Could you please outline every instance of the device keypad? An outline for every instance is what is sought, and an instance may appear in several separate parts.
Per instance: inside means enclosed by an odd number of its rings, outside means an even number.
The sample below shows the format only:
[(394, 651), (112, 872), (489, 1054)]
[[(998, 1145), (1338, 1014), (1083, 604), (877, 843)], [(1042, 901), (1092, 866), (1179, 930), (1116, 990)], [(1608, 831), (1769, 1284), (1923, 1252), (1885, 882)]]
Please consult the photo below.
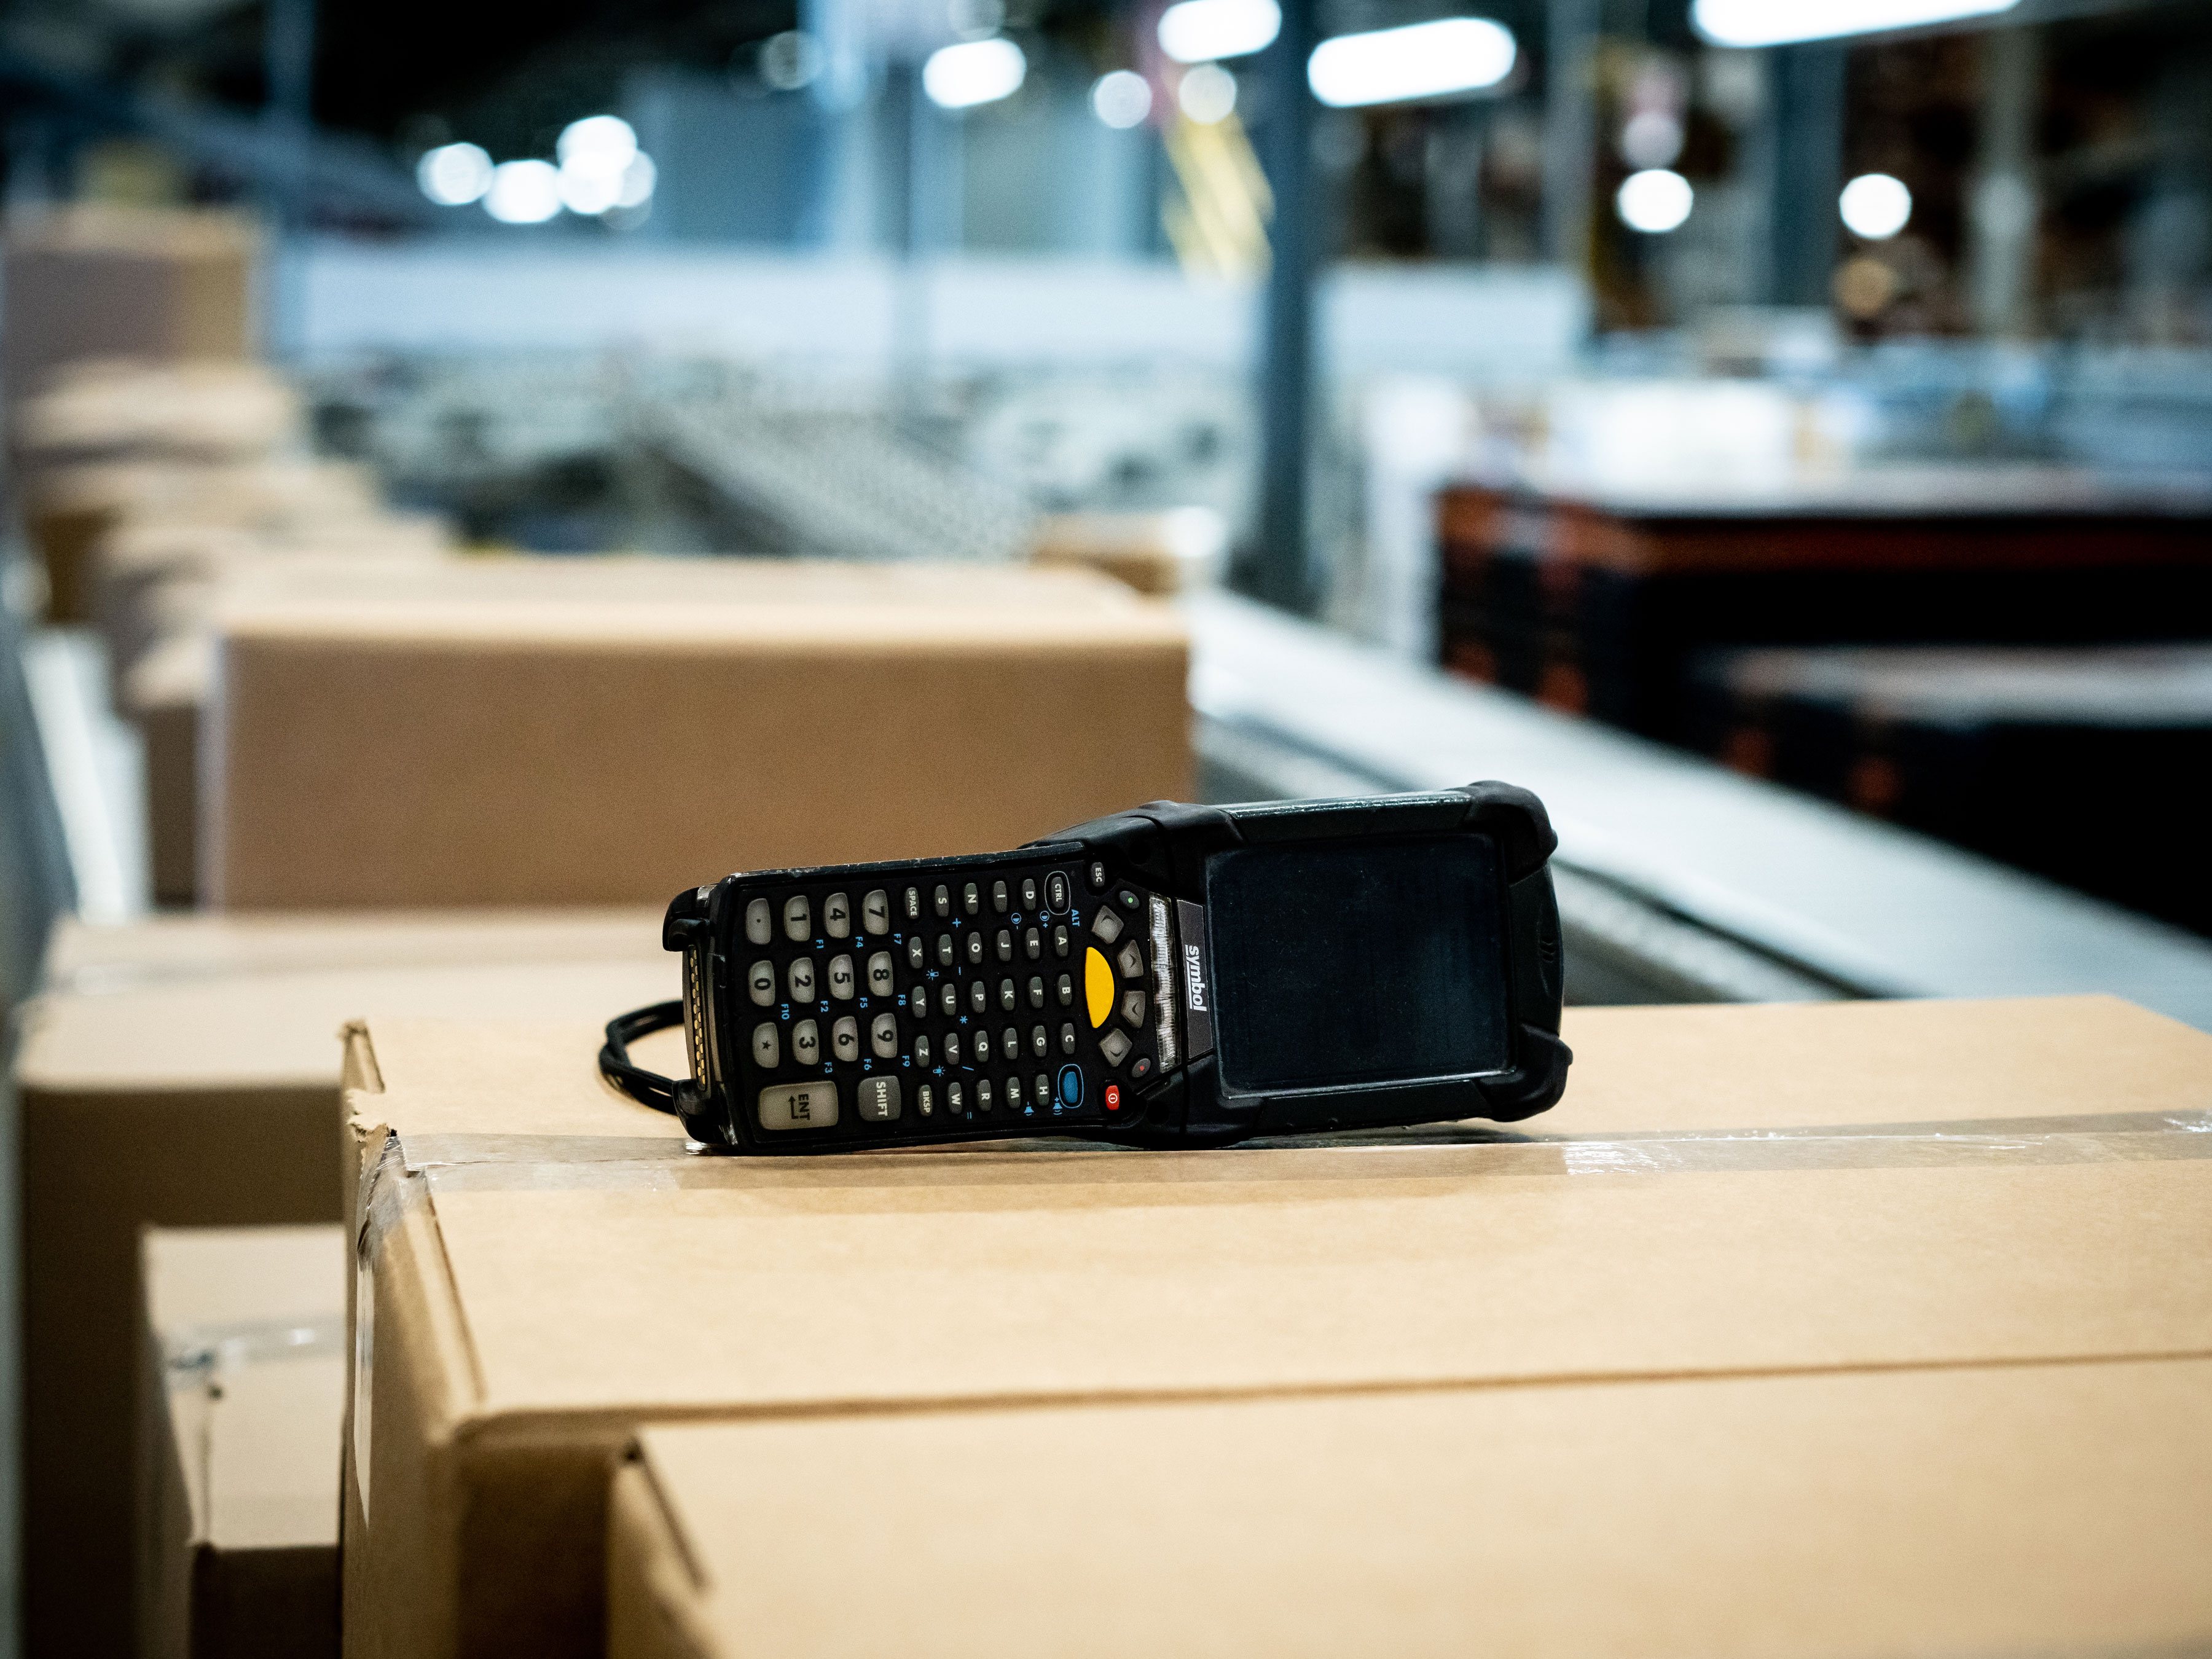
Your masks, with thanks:
[[(820, 1132), (857, 1141), (1004, 1122), (1111, 1121), (1108, 1086), (1117, 1102), (1152, 1070), (1153, 1040), (1146, 975), (1151, 948), (1140, 896), (1126, 888), (1110, 891), (1085, 866), (1006, 871), (1003, 866), (942, 881), (864, 890), (857, 883), (744, 896), (741, 1004), (751, 1012), (738, 1044), (747, 1081), (732, 1090), (763, 1130)], [(1112, 984), (1103, 1020), (1084, 993), (1085, 943)]]

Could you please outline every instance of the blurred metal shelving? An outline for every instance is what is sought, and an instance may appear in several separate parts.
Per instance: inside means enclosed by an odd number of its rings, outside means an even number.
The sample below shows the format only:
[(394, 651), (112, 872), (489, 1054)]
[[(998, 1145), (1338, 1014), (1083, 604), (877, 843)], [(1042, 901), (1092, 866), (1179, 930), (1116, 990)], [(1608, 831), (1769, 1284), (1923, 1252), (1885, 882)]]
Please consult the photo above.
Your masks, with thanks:
[(1188, 602), (1195, 642), (1192, 690), (1205, 788), (1213, 799), (1291, 797), (1443, 787), (1492, 776), (1530, 787), (1546, 800), (1561, 838), (1557, 866), (1572, 996), (1582, 1001), (1744, 1000), (1865, 997), (1971, 997), (2106, 992), (2212, 1030), (2212, 943), (1957, 850), (1650, 744), (1394, 659), (1244, 599), (1206, 594)]

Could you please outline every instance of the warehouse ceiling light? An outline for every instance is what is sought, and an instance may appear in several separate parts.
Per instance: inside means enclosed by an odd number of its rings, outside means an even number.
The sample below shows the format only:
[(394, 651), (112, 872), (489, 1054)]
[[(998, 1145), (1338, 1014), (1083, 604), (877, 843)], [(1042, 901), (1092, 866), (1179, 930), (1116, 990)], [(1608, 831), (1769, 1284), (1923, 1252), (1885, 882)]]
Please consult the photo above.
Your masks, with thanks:
[(1884, 173), (1868, 173), (1852, 179), (1842, 188), (1838, 203), (1843, 223), (1855, 234), (1866, 240), (1883, 240), (1898, 234), (1910, 221), (1913, 201), (1909, 188), (1899, 179)]
[[(641, 153), (634, 130), (617, 116), (600, 115), (577, 120), (563, 130), (557, 143), (559, 200), (568, 210), (582, 216), (599, 216), (619, 206), (635, 206), (650, 194), (653, 164)], [(641, 169), (646, 183), (643, 195), (637, 195), (635, 180)]]
[(539, 159), (504, 162), (495, 167), (483, 202), (486, 210), (497, 222), (512, 224), (538, 224), (556, 217), (562, 207), (559, 172), (550, 164)]
[(1161, 50), (1177, 63), (1190, 64), (1248, 56), (1261, 51), (1274, 40), (1280, 30), (1281, 13), (1276, 0), (1181, 0), (1163, 12), (1156, 31)]
[(1193, 68), (1182, 77), (1176, 91), (1178, 107), (1186, 118), (1197, 125), (1210, 125), (1225, 119), (1234, 110), (1238, 91), (1233, 74), (1214, 64), (1203, 64)]
[(596, 114), (571, 123), (562, 131), (555, 149), (562, 171), (584, 176), (618, 177), (639, 151), (635, 131), (621, 117)]
[(933, 53), (925, 63), (922, 74), (923, 89), (932, 102), (945, 109), (961, 109), (1002, 100), (1019, 88), (1026, 76), (1026, 59), (1019, 46), (1011, 40), (1000, 37), (947, 46)]
[(1622, 222), (1632, 229), (1644, 234), (1665, 234), (1678, 228), (1688, 217), (1695, 200), (1692, 186), (1680, 173), (1655, 167), (1633, 173), (1622, 183), (1616, 195), (1616, 209)]
[(1308, 63), (1308, 80), (1316, 96), (1326, 105), (1346, 107), (1431, 98), (1489, 88), (1504, 80), (1514, 66), (1518, 52), (1511, 31), (1487, 18), (1459, 17), (1333, 38), (1316, 46)]
[(1713, 45), (1733, 47), (1759, 47), (1923, 26), (2000, 14), (2012, 9), (2019, 0), (1694, 0), (1691, 16), (1697, 32)]
[(1100, 77), (1091, 88), (1091, 101), (1095, 116), (1104, 125), (1117, 131), (1133, 128), (1142, 123), (1151, 112), (1152, 94), (1150, 85), (1143, 76), (1127, 70), (1116, 70)]
[(426, 152), (417, 163), (416, 179), (422, 192), (432, 203), (444, 206), (465, 205), (481, 199), (491, 185), (494, 169), (489, 154), (473, 143), (461, 143), (441, 146)]

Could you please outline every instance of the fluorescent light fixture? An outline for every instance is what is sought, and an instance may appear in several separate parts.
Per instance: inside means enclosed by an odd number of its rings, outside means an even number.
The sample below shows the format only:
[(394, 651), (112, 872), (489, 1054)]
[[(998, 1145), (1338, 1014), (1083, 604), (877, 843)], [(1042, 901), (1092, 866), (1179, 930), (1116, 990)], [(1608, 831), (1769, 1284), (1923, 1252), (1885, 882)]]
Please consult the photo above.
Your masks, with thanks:
[(1198, 125), (1212, 125), (1227, 118), (1235, 108), (1238, 88), (1234, 75), (1215, 64), (1202, 64), (1194, 67), (1182, 76), (1176, 90), (1177, 105), (1184, 117)]
[(1883, 240), (1898, 234), (1909, 222), (1913, 204), (1910, 190), (1901, 180), (1882, 173), (1857, 175), (1844, 185), (1838, 198), (1838, 210), (1844, 223), (1855, 234), (1866, 240)]
[(1653, 168), (1632, 173), (1622, 183), (1616, 195), (1616, 208), (1620, 218), (1631, 229), (1647, 234), (1665, 234), (1678, 228), (1689, 216), (1695, 196), (1690, 182), (1680, 174), (1667, 169)]
[(1516, 62), (1516, 45), (1510, 30), (1489, 19), (1459, 17), (1333, 38), (1316, 46), (1308, 63), (1308, 80), (1316, 96), (1327, 106), (1346, 107), (1429, 98), (1488, 88), (1504, 79)]
[(540, 159), (503, 162), (494, 169), (489, 187), (483, 199), (486, 210), (495, 220), (509, 224), (535, 224), (552, 219), (562, 210), (560, 174), (552, 165)]
[(1152, 88), (1144, 76), (1127, 70), (1116, 70), (1100, 77), (1091, 88), (1091, 101), (1095, 116), (1107, 126), (1119, 131), (1133, 128), (1142, 123), (1151, 112)]
[(1277, 0), (1181, 0), (1161, 14), (1156, 37), (1164, 53), (1178, 63), (1191, 64), (1249, 56), (1265, 49), (1280, 33), (1281, 14)]
[(1026, 59), (1019, 46), (1011, 40), (996, 37), (945, 46), (934, 52), (926, 62), (922, 73), (923, 90), (933, 102), (945, 109), (963, 109), (1008, 97), (1022, 85), (1026, 75)]
[(494, 169), (489, 154), (473, 143), (461, 143), (434, 148), (421, 156), (416, 170), (418, 186), (432, 203), (445, 206), (464, 205), (481, 199), (491, 185)]
[(2003, 13), (2012, 9), (2019, 0), (1694, 0), (1691, 17), (1697, 32), (1713, 45), (1734, 47), (1759, 47), (1929, 25)]

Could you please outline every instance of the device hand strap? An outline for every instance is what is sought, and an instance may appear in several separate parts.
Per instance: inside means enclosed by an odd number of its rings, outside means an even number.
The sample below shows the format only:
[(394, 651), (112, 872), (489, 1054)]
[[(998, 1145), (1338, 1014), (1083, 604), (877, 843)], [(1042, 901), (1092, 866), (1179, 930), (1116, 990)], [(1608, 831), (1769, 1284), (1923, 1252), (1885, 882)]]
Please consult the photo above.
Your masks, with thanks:
[(672, 1000), (630, 1012), (611, 1021), (605, 1028), (605, 1042), (598, 1054), (599, 1071), (614, 1087), (643, 1105), (673, 1115), (678, 1113), (678, 1080), (638, 1067), (629, 1061), (629, 1043), (653, 1033), (682, 1025), (684, 1018), (683, 1000)]

